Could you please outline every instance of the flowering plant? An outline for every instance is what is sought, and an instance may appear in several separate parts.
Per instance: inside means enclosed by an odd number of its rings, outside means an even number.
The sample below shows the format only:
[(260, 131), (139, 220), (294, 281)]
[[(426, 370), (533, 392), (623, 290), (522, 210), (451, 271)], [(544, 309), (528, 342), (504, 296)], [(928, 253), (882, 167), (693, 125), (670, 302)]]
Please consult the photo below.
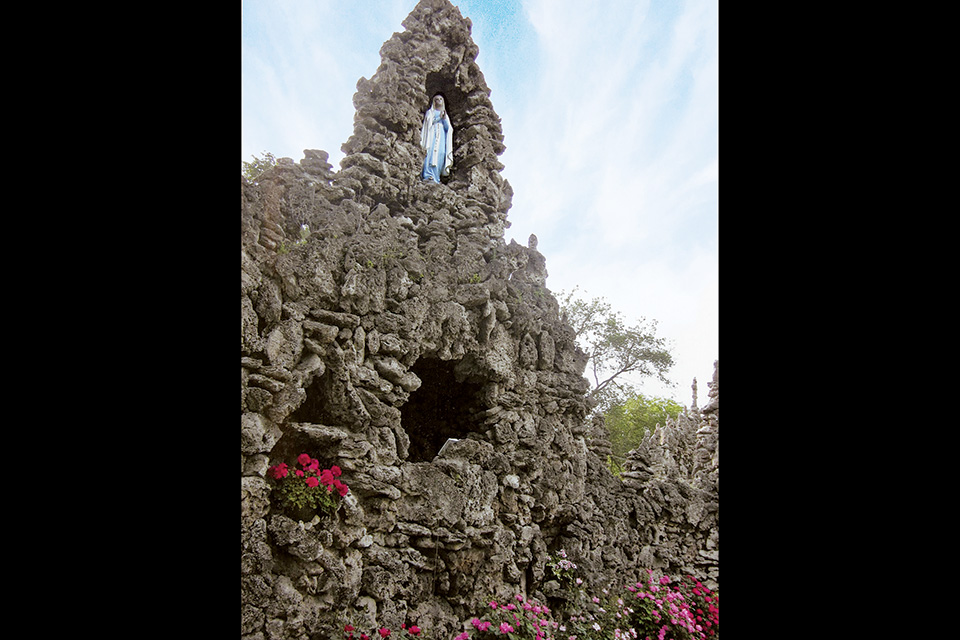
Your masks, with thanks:
[[(533, 599), (525, 599), (522, 594), (518, 594), (510, 601), (501, 604), (494, 599), (489, 603), (490, 611), (484, 616), (485, 620), (476, 617), (471, 620), (471, 624), (476, 631), (473, 637), (477, 640), (505, 636), (511, 640), (520, 638), (531, 640), (551, 640), (554, 632), (559, 628), (559, 624), (552, 619), (551, 612), (547, 606)], [(471, 636), (468, 631), (464, 631), (454, 640), (465, 640)]]
[(635, 612), (622, 597), (611, 596), (608, 589), (603, 589), (603, 599), (597, 596), (589, 597), (583, 594), (579, 610), (573, 611), (560, 627), (561, 634), (557, 638), (579, 640), (603, 640), (612, 639), (616, 640), (638, 638), (637, 631), (629, 624), (630, 616)]
[[(275, 490), (275, 494), (281, 508), (289, 513), (294, 513), (305, 510), (318, 511), (327, 514), (335, 512), (339, 505), (339, 501), (350, 491), (347, 485), (340, 481), (341, 469), (336, 465), (321, 471), (319, 461), (302, 452), (297, 458), (298, 468), (291, 469), (286, 463), (280, 463), (269, 468), (267, 474)], [(338, 497), (334, 497), (335, 490)]]
[[(373, 638), (365, 633), (360, 632), (350, 624), (344, 626), (344, 635), (347, 640), (385, 640), (391, 636), (393, 632), (388, 628), (384, 627), (379, 629), (372, 633)], [(407, 638), (411, 637), (418, 638), (422, 630), (416, 625), (412, 625), (409, 627), (403, 622), (396, 638)], [(353, 635), (356, 630), (360, 634), (357, 636)]]
[(565, 551), (561, 548), (557, 553), (550, 564), (550, 568), (552, 572), (562, 586), (570, 586), (575, 580), (577, 585), (583, 582), (578, 578), (574, 578), (574, 572), (577, 568), (576, 564), (569, 560)]
[(695, 615), (696, 622), (702, 626), (708, 638), (719, 634), (719, 593), (706, 588), (701, 582), (688, 574), (687, 580), (680, 583), (677, 588), (683, 593), (685, 601), (689, 608)]
[(555, 557), (550, 569), (560, 582), (569, 587), (572, 597), (563, 604), (563, 611), (554, 612), (533, 600), (525, 602), (522, 595), (515, 596), (519, 607), (512, 602), (504, 605), (493, 600), (489, 605), (492, 611), (487, 620), (474, 618), (471, 623), (476, 632), (465, 631), (453, 640), (497, 638), (504, 636), (510, 639), (551, 640), (715, 640), (719, 632), (719, 597), (691, 576), (674, 585), (667, 575), (655, 580), (650, 569), (647, 582), (624, 586), (625, 591), (613, 594), (607, 589), (602, 590), (603, 598), (588, 595), (582, 587), (583, 581), (575, 576), (576, 566), (562, 549)]
[[(631, 605), (633, 612), (629, 618), (629, 622), (640, 638), (649, 638), (653, 640), (663, 640), (667, 637), (676, 640), (703, 640), (718, 633), (718, 628), (701, 614), (695, 613), (698, 609), (696, 601), (690, 602), (685, 598), (684, 592), (690, 585), (670, 586), (671, 580), (667, 575), (655, 581), (649, 568), (650, 575), (646, 585), (638, 581), (635, 586), (626, 586), (632, 594)], [(691, 578), (698, 587), (693, 587), (689, 592), (696, 591), (701, 594), (710, 592), (697, 581)], [(714, 615), (718, 624), (718, 605), (710, 616)], [(713, 598), (705, 595), (711, 603)]]

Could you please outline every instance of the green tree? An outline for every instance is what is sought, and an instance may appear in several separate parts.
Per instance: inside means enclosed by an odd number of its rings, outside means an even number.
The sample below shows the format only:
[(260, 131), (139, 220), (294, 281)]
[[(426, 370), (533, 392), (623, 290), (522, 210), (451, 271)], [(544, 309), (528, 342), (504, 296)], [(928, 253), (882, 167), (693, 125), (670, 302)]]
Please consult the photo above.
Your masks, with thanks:
[(264, 152), (262, 157), (253, 156), (253, 162), (242, 161), (242, 174), (248, 181), (253, 182), (267, 169), (277, 165), (277, 160), (270, 152)]
[(639, 393), (634, 384), (627, 379), (628, 373), (632, 378), (653, 377), (669, 385), (673, 385), (666, 377), (667, 372), (674, 362), (665, 340), (656, 336), (656, 321), (643, 318), (636, 324), (628, 324), (620, 312), (616, 312), (604, 298), (597, 298), (587, 301), (575, 296), (577, 287), (562, 300), (561, 307), (564, 317), (574, 329), (578, 345), (588, 354), (587, 372), (594, 383), (589, 397), (595, 404), (596, 411), (604, 413), (617, 403), (622, 403)]
[(604, 415), (612, 446), (612, 454), (608, 465), (615, 474), (622, 472), (624, 459), (629, 451), (636, 448), (646, 435), (653, 432), (657, 425), (665, 425), (668, 417), (674, 419), (686, 409), (672, 399), (645, 396), (640, 393), (620, 403), (614, 404), (608, 408)]

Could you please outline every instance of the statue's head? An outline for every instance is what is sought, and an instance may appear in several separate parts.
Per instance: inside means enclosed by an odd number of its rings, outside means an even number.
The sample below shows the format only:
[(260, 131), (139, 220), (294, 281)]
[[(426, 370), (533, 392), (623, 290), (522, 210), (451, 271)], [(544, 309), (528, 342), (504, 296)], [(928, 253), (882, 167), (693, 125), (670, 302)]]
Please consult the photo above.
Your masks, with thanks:
[(432, 106), (434, 110), (441, 111), (445, 110), (445, 104), (444, 97), (438, 93), (433, 96), (432, 102)]

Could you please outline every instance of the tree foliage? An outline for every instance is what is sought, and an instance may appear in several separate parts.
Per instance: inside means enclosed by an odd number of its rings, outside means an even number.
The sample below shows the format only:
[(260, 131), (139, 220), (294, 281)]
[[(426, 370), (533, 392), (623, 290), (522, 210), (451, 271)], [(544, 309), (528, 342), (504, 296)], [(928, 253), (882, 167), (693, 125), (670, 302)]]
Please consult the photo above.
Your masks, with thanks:
[(277, 160), (270, 152), (263, 152), (262, 157), (253, 156), (253, 162), (242, 161), (242, 168), (241, 173), (248, 181), (253, 182), (267, 169), (277, 165)]
[(606, 426), (610, 434), (612, 453), (609, 466), (614, 473), (619, 473), (628, 452), (636, 448), (646, 435), (653, 432), (657, 425), (665, 425), (668, 417), (674, 419), (686, 409), (673, 400), (659, 397), (650, 397), (638, 394), (622, 402), (610, 406), (604, 414)]
[(589, 397), (595, 404), (597, 412), (605, 412), (615, 404), (625, 402), (631, 397), (638, 395), (638, 391), (629, 378), (655, 377), (662, 382), (673, 385), (665, 376), (674, 361), (664, 339), (656, 336), (657, 321), (641, 318), (637, 324), (628, 324), (621, 313), (614, 311), (609, 303), (603, 298), (598, 297), (588, 301), (575, 296), (577, 288), (565, 295), (561, 305), (565, 318), (574, 329), (578, 345), (588, 354), (587, 373), (594, 383)]

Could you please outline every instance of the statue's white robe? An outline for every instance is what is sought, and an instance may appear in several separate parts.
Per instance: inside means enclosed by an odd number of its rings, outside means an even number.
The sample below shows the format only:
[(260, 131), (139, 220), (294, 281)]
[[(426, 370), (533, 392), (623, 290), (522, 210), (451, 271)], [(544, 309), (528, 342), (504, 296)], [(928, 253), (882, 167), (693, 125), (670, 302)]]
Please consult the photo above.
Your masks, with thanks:
[(421, 147), (426, 152), (421, 175), (422, 179), (432, 179), (436, 182), (440, 183), (440, 176), (448, 176), (453, 163), (453, 128), (448, 116), (444, 113), (429, 108), (425, 114), (421, 132)]

